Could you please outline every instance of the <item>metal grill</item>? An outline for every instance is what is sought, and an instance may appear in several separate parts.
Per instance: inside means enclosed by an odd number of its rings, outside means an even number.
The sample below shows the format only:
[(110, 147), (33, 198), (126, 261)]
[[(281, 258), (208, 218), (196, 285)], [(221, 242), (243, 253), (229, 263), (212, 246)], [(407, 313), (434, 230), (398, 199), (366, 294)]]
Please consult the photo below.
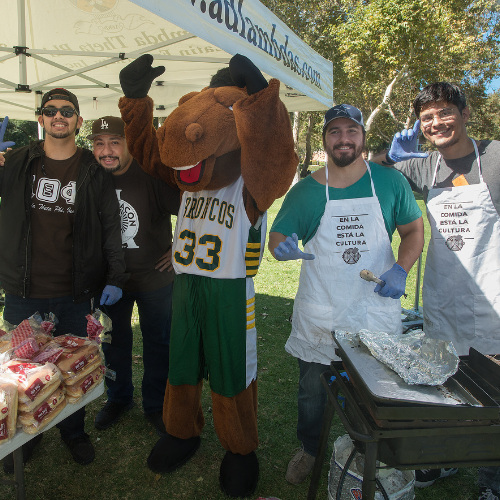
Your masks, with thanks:
[[(500, 365), (493, 359), (471, 349), (469, 355), (461, 358), (458, 372), (442, 386), (409, 386), (394, 372), (371, 356), (363, 347), (339, 343), (337, 353), (343, 361), (331, 363), (331, 370), (322, 374), (322, 381), (328, 395), (319, 447), (309, 489), (308, 500), (315, 500), (332, 418), (337, 413), (359, 452), (365, 455), (362, 494), (364, 500), (374, 500), (376, 487), (376, 461), (380, 460), (389, 467), (412, 469), (451, 467), (475, 467), (485, 465), (500, 465), (500, 447), (498, 443), (500, 428)], [(340, 392), (345, 397), (345, 410), (341, 407), (337, 399)], [(339, 374), (343, 368), (349, 374), (349, 381), (344, 380)], [(336, 378), (330, 383), (333, 374)]]

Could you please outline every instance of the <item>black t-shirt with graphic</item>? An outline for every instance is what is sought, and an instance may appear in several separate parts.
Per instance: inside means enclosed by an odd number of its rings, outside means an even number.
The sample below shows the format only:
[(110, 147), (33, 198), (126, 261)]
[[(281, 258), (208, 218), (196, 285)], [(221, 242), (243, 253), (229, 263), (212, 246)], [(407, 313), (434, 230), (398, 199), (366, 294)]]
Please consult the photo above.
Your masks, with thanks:
[(55, 160), (44, 156), (34, 162), (31, 202), (31, 232), (32, 236), (31, 255), (30, 291), (29, 296), (35, 298), (52, 298), (72, 295), (73, 234), (74, 208), (76, 189), (76, 182), (79, 170), (82, 153), (82, 149), (78, 147), (76, 153), (67, 160)]
[(174, 277), (173, 271), (158, 272), (155, 268), (156, 263), (172, 245), (172, 239), (171, 214), (177, 214), (180, 202), (179, 192), (158, 179), (152, 177), (144, 172), (134, 159), (129, 168), (124, 174), (112, 176), (120, 207), (122, 239), (127, 271), (132, 274), (124, 287), (126, 291), (139, 292), (156, 290), (170, 283)]

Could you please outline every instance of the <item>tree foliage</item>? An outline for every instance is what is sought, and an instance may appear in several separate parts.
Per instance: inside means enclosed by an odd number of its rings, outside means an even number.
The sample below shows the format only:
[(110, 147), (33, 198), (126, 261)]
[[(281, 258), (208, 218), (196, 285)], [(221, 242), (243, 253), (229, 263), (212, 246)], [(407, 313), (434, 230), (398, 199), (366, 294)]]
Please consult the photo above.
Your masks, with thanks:
[(484, 103), (486, 86), (499, 72), (499, 59), (500, 26), (493, 0), (405, 0), (373, 0), (368, 2), (356, 1), (344, 1), (336, 25), (332, 27), (331, 36), (337, 48), (333, 52), (335, 91), (336, 100), (354, 104), (361, 108), (365, 115), (371, 143), (375, 146), (377, 137), (390, 135), (404, 125), (409, 125), (412, 111), (410, 105), (414, 97), (423, 86), (436, 81), (451, 81), (460, 84), (465, 91), (473, 108), (480, 108)]
[[(322, 55), (333, 62), (334, 101), (350, 103), (362, 109), (368, 129), (367, 140), (369, 150), (378, 150), (387, 146), (395, 132), (413, 122), (411, 103), (419, 90), (429, 83), (446, 80), (458, 83), (465, 91), (472, 110), (471, 130), (491, 135), (494, 131), (485, 117), (484, 107), (488, 106), (486, 88), (491, 80), (500, 75), (500, 28), (498, 6), (494, 0), (265, 0), (265, 4), (307, 43)], [(303, 128), (308, 121), (304, 115)]]
[(28, 145), (30, 141), (36, 140), (38, 137), (38, 123), (35, 121), (28, 121), (9, 119), (4, 136), (4, 142), (11, 141), (15, 142), (15, 148)]

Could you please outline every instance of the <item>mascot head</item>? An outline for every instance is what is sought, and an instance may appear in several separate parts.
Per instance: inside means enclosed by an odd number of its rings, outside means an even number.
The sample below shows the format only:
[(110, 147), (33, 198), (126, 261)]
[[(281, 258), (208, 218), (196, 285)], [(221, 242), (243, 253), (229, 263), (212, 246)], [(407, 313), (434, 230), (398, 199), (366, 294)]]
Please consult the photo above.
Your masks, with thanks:
[(216, 190), (229, 185), (242, 175), (245, 185), (244, 197), (251, 201), (252, 210), (264, 212), (275, 199), (285, 194), (292, 180), (298, 161), (295, 151), (289, 115), (279, 96), (279, 80), (271, 79), (269, 84), (258, 68), (245, 56), (237, 54), (232, 57), (227, 68), (220, 70), (212, 77), (209, 86), (198, 92), (189, 93), (181, 98), (178, 106), (167, 118), (158, 130), (153, 129), (153, 101), (147, 96), (153, 80), (164, 72), (164, 67), (152, 67), (153, 56), (145, 54), (134, 61), (120, 71), (120, 81), (125, 97), (120, 99), (119, 106), (126, 125), (125, 132), (129, 149), (145, 171), (178, 187), (180, 191), (197, 192), (203, 190)]
[(179, 105), (167, 118), (161, 128), (157, 131), (157, 135), (162, 163), (175, 170), (175, 182), (181, 190), (193, 192), (205, 189), (218, 189), (235, 181), (241, 174), (240, 160), (241, 146), (237, 131), (233, 109), (234, 103), (248, 96), (246, 90), (237, 87), (231, 77), (229, 68), (224, 68), (214, 75), (209, 86), (200, 91), (187, 94), (179, 100)]

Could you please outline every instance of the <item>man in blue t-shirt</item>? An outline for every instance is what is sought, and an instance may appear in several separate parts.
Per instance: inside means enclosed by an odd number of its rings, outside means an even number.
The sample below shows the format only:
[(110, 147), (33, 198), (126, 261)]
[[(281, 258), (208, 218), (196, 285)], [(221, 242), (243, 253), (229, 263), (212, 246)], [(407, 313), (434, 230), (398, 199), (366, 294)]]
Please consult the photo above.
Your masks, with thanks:
[[(268, 248), (277, 260), (303, 259), (298, 290), (294, 304), (291, 334), (285, 346), (287, 351), (298, 359), (300, 372), (299, 382), (297, 438), (303, 443), (301, 449), (290, 461), (285, 478), (292, 484), (300, 484), (311, 471), (317, 450), (326, 395), (320, 381), (320, 375), (335, 357), (332, 333), (335, 329), (356, 332), (363, 329), (397, 334), (402, 332), (400, 296), (404, 294), (407, 274), (422, 251), (425, 238), (421, 213), (408, 183), (400, 173), (366, 162), (362, 157), (366, 136), (361, 110), (346, 104), (333, 107), (326, 113), (323, 129), (323, 146), (327, 154), (327, 165), (293, 187), (286, 197), (271, 229)], [(376, 286), (359, 278), (362, 269), (370, 270), (386, 284)], [(391, 246), (391, 237), (396, 229), (401, 240), (396, 263)], [(304, 246), (304, 253), (298, 247), (299, 238)]]

